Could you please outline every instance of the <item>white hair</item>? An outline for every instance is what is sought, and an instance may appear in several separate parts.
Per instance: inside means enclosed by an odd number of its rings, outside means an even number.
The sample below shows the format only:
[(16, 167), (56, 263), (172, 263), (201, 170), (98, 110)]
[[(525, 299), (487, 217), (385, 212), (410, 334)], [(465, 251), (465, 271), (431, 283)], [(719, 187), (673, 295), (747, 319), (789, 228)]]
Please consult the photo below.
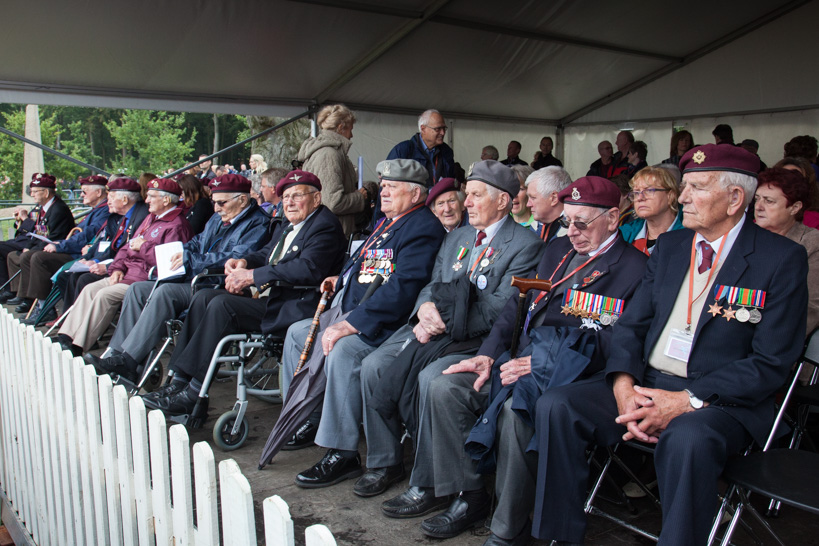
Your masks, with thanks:
[(403, 182), (409, 186), (408, 191), (412, 192), (415, 188), (419, 188), (421, 192), (421, 196), (424, 196), (428, 194), (428, 189), (425, 185), (416, 183), (414, 182)]
[(749, 175), (728, 171), (715, 171), (722, 189), (728, 191), (731, 186), (736, 186), (741, 187), (744, 191), (744, 198), (743, 209), (746, 209), (753, 199), (757, 186), (758, 182), (757, 178)]
[(520, 182), (524, 184), (529, 175), (531, 175), (534, 171), (534, 169), (528, 165), (512, 165), (510, 167), (517, 177)]
[(152, 190), (157, 193), (160, 198), (168, 198), (172, 204), (178, 203), (180, 199), (180, 196), (173, 193), (161, 190)]
[(138, 191), (114, 190), (109, 190), (117, 195), (114, 197), (124, 197), (130, 202), (136, 202), (142, 198), (141, 193)]
[(572, 183), (572, 179), (566, 170), (557, 166), (548, 166), (535, 171), (526, 178), (525, 185), (528, 187), (531, 183), (535, 183), (538, 193), (544, 198), (555, 192), (559, 192), (570, 185)]
[(435, 114), (441, 115), (439, 111), (434, 109), (428, 109), (421, 114), (418, 119), (418, 130), (421, 131), (422, 126), (427, 125), (432, 115)]

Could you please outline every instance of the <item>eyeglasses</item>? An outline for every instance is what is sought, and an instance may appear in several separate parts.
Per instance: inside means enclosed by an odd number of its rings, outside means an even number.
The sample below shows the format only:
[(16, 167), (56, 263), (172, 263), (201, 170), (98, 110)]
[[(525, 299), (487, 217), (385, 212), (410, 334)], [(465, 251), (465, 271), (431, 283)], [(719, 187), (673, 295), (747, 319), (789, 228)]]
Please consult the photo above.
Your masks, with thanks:
[(635, 201), (643, 195), (647, 200), (655, 196), (657, 192), (666, 192), (670, 191), (669, 189), (657, 188), (648, 188), (641, 191), (632, 191), (628, 193), (628, 196), (631, 201)]
[(444, 126), (434, 127), (428, 126), (424, 126), (426, 127), (432, 131), (436, 133), (445, 133), (448, 128), (445, 124)]
[(572, 224), (580, 231), (585, 231), (593, 221), (602, 216), (606, 214), (609, 211), (607, 210), (602, 213), (591, 220), (587, 221), (578, 220), (574, 221), (569, 221), (564, 217), (560, 217), (558, 221), (560, 225), (564, 228), (569, 228)]
[(318, 192), (316, 191), (312, 191), (314, 192), (295, 193), (288, 195), (282, 197), (282, 202), (291, 201), (295, 203), (299, 203), (303, 201), (307, 196)]
[(214, 206), (217, 206), (221, 208), (234, 199), (235, 199), (241, 196), (237, 195), (236, 195), (228, 199), (220, 201), (214, 200), (212, 198), (212, 202)]

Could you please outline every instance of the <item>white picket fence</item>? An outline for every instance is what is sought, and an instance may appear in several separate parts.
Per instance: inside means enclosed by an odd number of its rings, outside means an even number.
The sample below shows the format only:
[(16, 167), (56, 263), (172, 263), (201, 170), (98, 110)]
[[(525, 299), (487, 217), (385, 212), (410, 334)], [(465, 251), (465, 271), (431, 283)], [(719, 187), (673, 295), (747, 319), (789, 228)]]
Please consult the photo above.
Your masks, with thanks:
[[(97, 376), (94, 370), (30, 327), (24, 327), (2, 307), (0, 321), (0, 492), (34, 545), (219, 545), (256, 545), (258, 541), (250, 484), (232, 459), (219, 463), (218, 496), (215, 458), (207, 442), (195, 443), (191, 452), (187, 430), (181, 424), (167, 428), (164, 416), (159, 410), (147, 413), (140, 397), (129, 398), (123, 386), (113, 386), (109, 376)], [(287, 546), (295, 544), (294, 529), (287, 505), (278, 495), (263, 500), (265, 545)], [(329, 530), (321, 524), (306, 528), (305, 541), (308, 546), (328, 546), (337, 544)]]

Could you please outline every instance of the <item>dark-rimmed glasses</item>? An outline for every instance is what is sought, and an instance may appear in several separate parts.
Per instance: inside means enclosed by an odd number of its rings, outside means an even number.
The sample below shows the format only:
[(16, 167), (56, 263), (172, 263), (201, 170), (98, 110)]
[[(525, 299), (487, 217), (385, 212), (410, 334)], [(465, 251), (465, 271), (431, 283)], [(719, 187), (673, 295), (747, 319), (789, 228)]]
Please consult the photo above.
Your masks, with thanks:
[(564, 228), (569, 228), (572, 224), (580, 231), (585, 231), (593, 221), (602, 216), (606, 214), (609, 211), (607, 210), (602, 213), (594, 218), (588, 221), (584, 221), (580, 220), (571, 221), (567, 220), (564, 216), (561, 216), (558, 221), (560, 225)]

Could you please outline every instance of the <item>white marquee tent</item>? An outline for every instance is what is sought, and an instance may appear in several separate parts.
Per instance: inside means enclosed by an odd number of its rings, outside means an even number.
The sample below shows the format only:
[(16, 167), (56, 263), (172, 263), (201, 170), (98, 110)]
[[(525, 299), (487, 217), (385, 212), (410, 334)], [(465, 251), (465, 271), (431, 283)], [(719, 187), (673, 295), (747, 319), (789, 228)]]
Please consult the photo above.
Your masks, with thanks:
[(522, 158), (530, 160), (542, 135), (557, 136), (559, 154), (573, 176), (581, 176), (596, 157), (596, 143), (627, 127), (649, 145), (649, 163), (667, 158), (672, 126), (685, 126), (699, 143), (712, 141), (711, 131), (717, 123), (731, 123), (736, 139), (758, 139), (762, 159), (771, 164), (781, 157), (783, 143), (794, 135), (819, 133), (819, 77), (814, 69), (814, 37), (819, 5), (816, 1), (744, 0), (671, 2), (642, 0), (619, 2), (602, 1), (378, 0), (170, 0), (49, 2), (4, 2), (4, 31), (0, 35), (0, 102), (82, 105), (290, 116), (326, 102), (345, 102), (358, 116), (351, 156), (364, 155), (367, 178), (374, 178), (373, 168), (396, 142), (407, 138), (416, 130), (416, 115), (430, 106), (442, 110), (451, 129), (447, 137), (464, 167), (478, 158), (482, 146), (493, 143), (503, 153), (510, 138), (523, 142)]

